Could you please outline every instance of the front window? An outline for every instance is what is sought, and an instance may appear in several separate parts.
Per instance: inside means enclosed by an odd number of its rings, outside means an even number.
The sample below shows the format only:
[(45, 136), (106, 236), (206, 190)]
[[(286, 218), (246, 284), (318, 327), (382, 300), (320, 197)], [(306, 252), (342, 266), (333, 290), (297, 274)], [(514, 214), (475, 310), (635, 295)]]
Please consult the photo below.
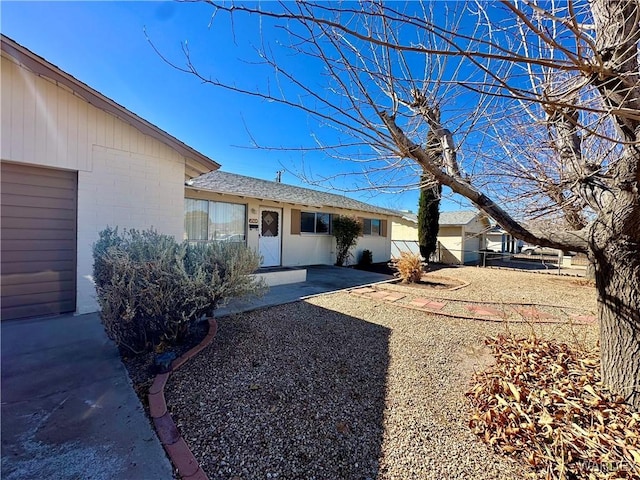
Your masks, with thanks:
[(184, 236), (186, 240), (198, 242), (218, 241), (231, 242), (245, 242), (246, 236), (246, 205), (212, 201), (191, 199), (186, 198), (185, 203), (185, 231)]
[(381, 234), (381, 219), (363, 219), (363, 235), (380, 236)]
[(300, 232), (305, 233), (330, 234), (331, 215), (327, 213), (313, 212), (301, 212), (301, 225)]

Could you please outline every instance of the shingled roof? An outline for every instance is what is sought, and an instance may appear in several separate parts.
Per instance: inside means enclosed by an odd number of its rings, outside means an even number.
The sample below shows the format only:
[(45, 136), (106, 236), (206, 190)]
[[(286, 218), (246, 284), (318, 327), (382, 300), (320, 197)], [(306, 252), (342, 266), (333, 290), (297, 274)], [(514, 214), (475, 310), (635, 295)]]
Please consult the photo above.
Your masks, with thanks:
[(473, 221), (476, 217), (480, 215), (485, 215), (478, 211), (455, 211), (451, 212), (441, 212), (439, 219), (439, 225), (444, 226), (462, 226), (467, 225)]
[[(455, 211), (451, 212), (440, 212), (439, 217), (439, 226), (460, 226), (467, 225), (475, 219), (479, 215), (485, 215), (478, 211)], [(410, 212), (397, 211), (397, 215), (410, 222), (417, 223), (417, 214)]]
[(216, 170), (199, 176), (187, 182), (188, 186), (195, 189), (239, 196), (257, 198), (261, 200), (268, 200), (319, 208), (330, 207), (354, 210), (383, 215), (398, 216), (397, 212), (358, 201), (344, 196), (286, 184), (277, 182), (264, 180)]

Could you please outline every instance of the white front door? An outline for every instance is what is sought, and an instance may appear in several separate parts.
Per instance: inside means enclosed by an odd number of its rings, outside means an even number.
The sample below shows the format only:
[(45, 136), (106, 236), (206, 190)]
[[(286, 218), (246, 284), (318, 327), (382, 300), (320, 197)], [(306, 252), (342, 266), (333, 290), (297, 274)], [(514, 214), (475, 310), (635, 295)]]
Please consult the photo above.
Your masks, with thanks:
[(259, 253), (262, 257), (261, 267), (266, 267), (281, 266), (282, 226), (282, 209), (264, 207), (260, 209)]

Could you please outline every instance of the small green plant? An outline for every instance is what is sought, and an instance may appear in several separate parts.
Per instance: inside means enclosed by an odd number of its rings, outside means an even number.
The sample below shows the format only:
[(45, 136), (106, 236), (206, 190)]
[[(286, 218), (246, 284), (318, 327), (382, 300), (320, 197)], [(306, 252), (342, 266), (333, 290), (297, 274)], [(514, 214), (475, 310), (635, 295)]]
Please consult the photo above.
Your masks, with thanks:
[(422, 279), (423, 269), (422, 259), (420, 255), (408, 252), (401, 252), (400, 259), (396, 261), (395, 267), (397, 270), (397, 276), (401, 279), (403, 283), (417, 283)]
[(361, 254), (358, 264), (362, 267), (366, 267), (371, 266), (373, 262), (373, 258), (372, 253), (369, 249), (364, 249)]
[(349, 250), (357, 244), (357, 239), (362, 231), (362, 224), (354, 217), (340, 215), (335, 217), (333, 220), (333, 225), (332, 229), (333, 235), (336, 239), (336, 266), (343, 266), (351, 255)]
[(125, 230), (120, 235), (117, 229), (108, 228), (100, 233), (99, 239), (94, 245), (94, 278), (98, 301), (101, 308), (101, 317), (107, 333), (117, 344), (135, 353), (156, 350), (161, 344), (174, 345), (182, 341), (193, 325), (205, 315), (212, 315), (216, 307), (232, 297), (261, 293), (264, 285), (248, 275), (259, 267), (259, 255), (243, 246), (228, 244), (191, 245), (186, 242), (177, 243), (173, 237), (150, 231)]

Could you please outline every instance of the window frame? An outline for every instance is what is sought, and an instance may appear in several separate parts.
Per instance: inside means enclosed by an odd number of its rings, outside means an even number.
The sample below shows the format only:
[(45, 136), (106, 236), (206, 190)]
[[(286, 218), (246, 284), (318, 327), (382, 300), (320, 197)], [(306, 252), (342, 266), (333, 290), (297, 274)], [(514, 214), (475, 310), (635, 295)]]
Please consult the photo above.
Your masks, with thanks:
[[(332, 224), (333, 214), (326, 212), (320, 212), (300, 211), (300, 235), (331, 235), (332, 229)], [(303, 230), (303, 223), (305, 215), (313, 215), (313, 231)], [(318, 231), (318, 224), (319, 216), (326, 216), (327, 220), (326, 225), (326, 231)], [(307, 221), (309, 220), (307, 216)]]
[[(241, 203), (185, 197), (184, 220), (183, 239), (191, 243), (200, 243), (204, 244), (214, 242), (224, 242), (242, 244), (247, 245), (248, 229), (247, 215), (248, 213), (248, 205)], [(210, 216), (210, 212), (214, 209), (214, 204), (219, 204), (237, 206), (243, 207), (244, 213), (242, 222), (243, 230), (242, 234), (236, 233), (231, 234), (231, 236), (242, 235), (242, 240), (236, 241), (227, 241), (223, 239), (211, 239), (212, 234), (211, 229), (214, 228), (212, 224), (214, 219)], [(189, 229), (187, 227), (187, 206), (186, 201), (188, 200), (198, 202), (206, 202), (207, 221), (206, 224), (206, 234), (204, 239), (192, 239), (188, 238)]]
[[(363, 218), (363, 223), (362, 236), (382, 236), (382, 224), (383, 220), (379, 218)], [(377, 231), (374, 231), (374, 221), (377, 225)]]

